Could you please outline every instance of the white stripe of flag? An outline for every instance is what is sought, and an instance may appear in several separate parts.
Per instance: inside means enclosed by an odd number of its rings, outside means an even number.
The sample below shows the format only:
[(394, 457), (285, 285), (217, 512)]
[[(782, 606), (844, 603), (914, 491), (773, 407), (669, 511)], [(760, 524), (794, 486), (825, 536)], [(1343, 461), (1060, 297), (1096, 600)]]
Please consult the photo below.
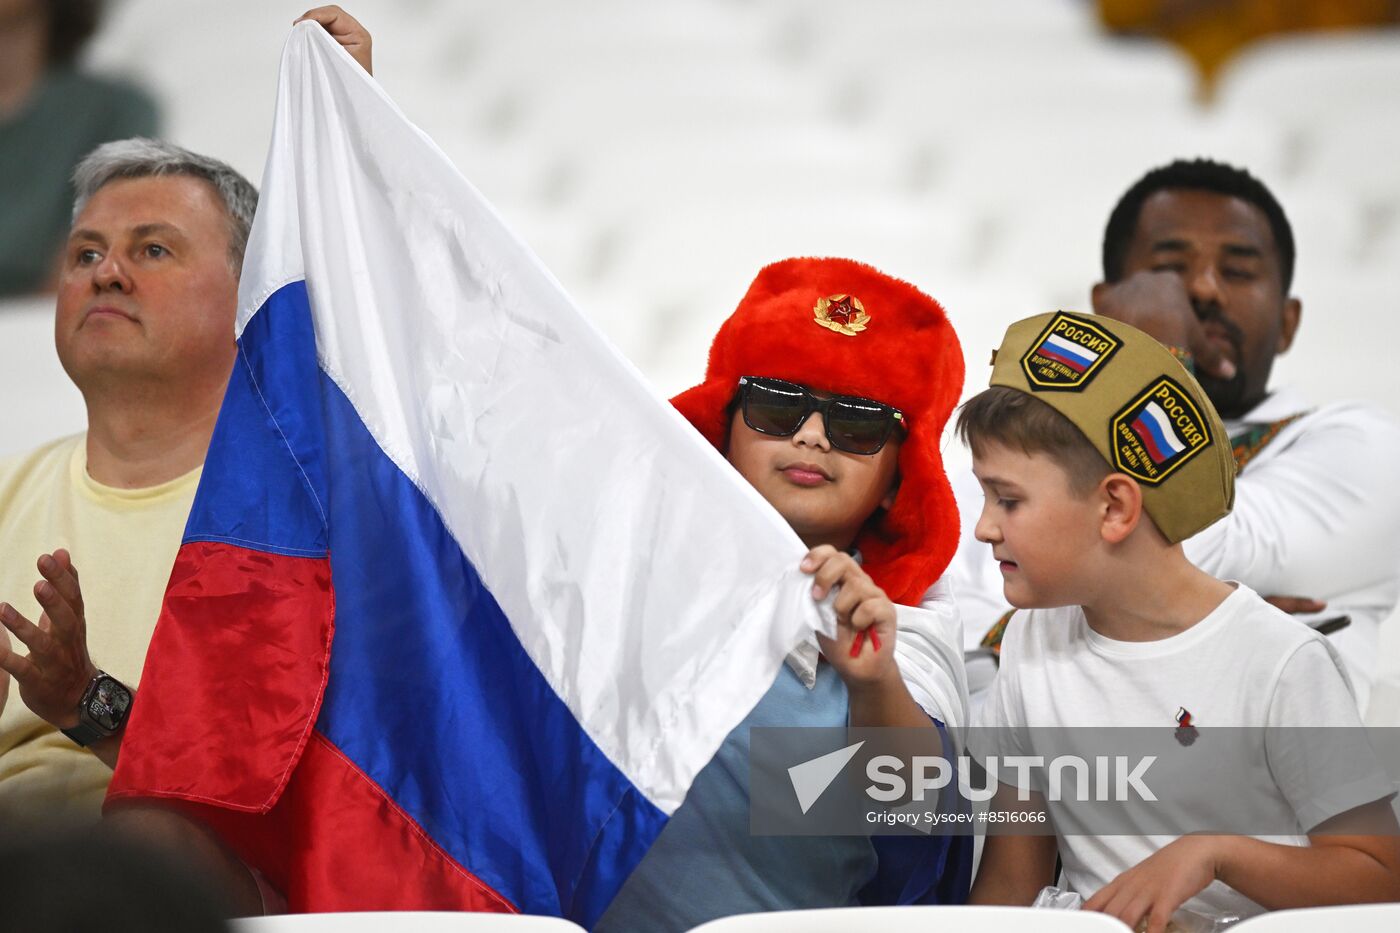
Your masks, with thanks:
[(1151, 418), (1158, 428), (1161, 436), (1174, 454), (1182, 452), (1185, 448), (1185, 444), (1181, 442), (1172, 428), (1168, 417), (1162, 408), (1155, 402), (1150, 402), (1144, 410), (1144, 415)]
[(1051, 334), (1047, 338), (1045, 342), (1055, 349), (1076, 359), (1082, 359), (1091, 364), (1098, 358), (1099, 354), (1080, 345)]

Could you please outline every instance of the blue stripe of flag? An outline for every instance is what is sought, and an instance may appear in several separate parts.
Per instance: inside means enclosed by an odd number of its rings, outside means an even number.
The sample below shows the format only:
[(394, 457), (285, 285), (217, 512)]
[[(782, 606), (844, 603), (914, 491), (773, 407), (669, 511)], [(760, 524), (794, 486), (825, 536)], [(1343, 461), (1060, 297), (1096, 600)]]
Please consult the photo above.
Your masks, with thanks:
[(1134, 421), (1134, 425), (1149, 434), (1160, 451), (1162, 460), (1170, 459), (1177, 451), (1164, 435), (1160, 425), (1144, 411), (1140, 413)]
[[(530, 659), (500, 608), (429, 502), (378, 446), (339, 387), (317, 368), (315, 393), (296, 387), (268, 402), (295, 422), (321, 423), (324, 431), (321, 465), (336, 605), (336, 624), (329, 682), (317, 727), (402, 807), (448, 854), (527, 913), (563, 915), (588, 927), (602, 912), (667, 820), (603, 754)], [(276, 355), (315, 359), (310, 307), (302, 283), (281, 288), (250, 321), (239, 343), (254, 369)], [(284, 472), (297, 467), (286, 457)]]

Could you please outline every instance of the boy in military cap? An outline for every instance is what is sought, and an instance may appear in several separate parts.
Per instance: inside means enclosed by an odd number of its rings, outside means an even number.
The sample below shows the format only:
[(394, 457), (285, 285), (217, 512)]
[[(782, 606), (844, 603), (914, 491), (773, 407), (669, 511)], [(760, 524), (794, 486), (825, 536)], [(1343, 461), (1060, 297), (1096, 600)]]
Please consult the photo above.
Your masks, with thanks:
[(959, 522), (938, 441), (962, 389), (961, 349), (941, 306), (912, 286), (849, 259), (790, 259), (764, 268), (713, 341), (705, 381), (672, 401), (810, 547), (801, 568), (813, 576), (816, 599), (837, 588), (838, 634), (793, 651), (773, 687), (697, 778), (687, 797), (603, 917), (598, 930), (683, 930), (719, 916), (768, 910), (884, 903), (950, 903), (964, 900), (971, 867), (970, 837), (903, 838), (756, 836), (749, 829), (748, 737), (751, 726), (898, 726), (928, 729), (930, 752), (949, 747), (945, 730), (965, 726), (966, 693), (958, 618), (942, 575), (957, 544)]
[[(1185, 560), (1180, 542), (1227, 514), (1232, 505), (1235, 467), (1224, 427), (1198, 384), (1167, 349), (1130, 325), (1060, 312), (1012, 324), (995, 356), (991, 387), (965, 404), (958, 422), (986, 500), (975, 532), (999, 561), (1006, 599), (1020, 610), (1009, 620), (1002, 643), (1001, 670), (977, 722), (1033, 745), (1029, 730), (1039, 727), (1360, 726), (1351, 691), (1335, 651), (1325, 638), (1296, 623), (1241, 584), (1218, 581)], [(1379, 775), (1318, 788), (1319, 776), (1260, 759), (1249, 786), (1200, 787), (1202, 799), (1243, 792), (1266, 811), (1278, 810), (1300, 833), (1286, 845), (1245, 836), (1067, 835), (1055, 801), (1047, 805), (1058, 836), (989, 835), (972, 896), (976, 903), (1029, 904), (1052, 877), (1058, 849), (1070, 887), (1089, 899), (1085, 907), (1111, 913), (1136, 928), (1160, 931), (1181, 905), (1207, 914), (1248, 916), (1266, 909), (1394, 899), (1400, 895), (1400, 849), (1394, 836), (1335, 835), (1338, 816), (1364, 806), (1380, 825), (1395, 826), (1385, 802), (1393, 791)], [(1258, 800), (1259, 787), (1276, 799)]]

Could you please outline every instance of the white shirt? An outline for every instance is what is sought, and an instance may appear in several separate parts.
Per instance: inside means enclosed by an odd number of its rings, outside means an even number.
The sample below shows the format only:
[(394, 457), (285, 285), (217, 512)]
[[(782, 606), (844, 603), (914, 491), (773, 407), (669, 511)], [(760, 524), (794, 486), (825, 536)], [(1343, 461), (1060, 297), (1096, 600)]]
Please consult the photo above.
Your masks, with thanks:
[[(973, 735), (1003, 754), (1037, 754), (1035, 728), (1148, 726), (1173, 731), (1178, 709), (1187, 709), (1198, 727), (1362, 726), (1337, 652), (1328, 640), (1266, 603), (1249, 588), (1240, 586), (1213, 611), (1187, 630), (1169, 638), (1147, 642), (1119, 642), (1092, 631), (1079, 607), (1017, 612), (1003, 638), (1000, 674), (976, 718), (979, 727), (1002, 727), (1005, 732)], [(1307, 845), (1305, 832), (1332, 816), (1390, 795), (1394, 788), (1363, 754), (1310, 760), (1278, 733), (1259, 729), (1239, 740), (1258, 743), (1257, 754), (1242, 754), (1248, 770), (1230, 772), (1236, 779), (1226, 788), (1208, 780), (1171, 782), (1176, 799), (1186, 799), (1189, 813), (1209, 826), (1237, 825), (1239, 807), (1247, 807), (1256, 825), (1297, 827), (1292, 835), (1263, 837), (1284, 844)], [(1052, 800), (1048, 805), (1070, 887), (1087, 897), (1177, 837), (1170, 835), (1088, 835), (1079, 826), (1084, 811)], [(1247, 916), (1263, 908), (1218, 881), (1183, 905), (1192, 910)], [(1203, 767), (1214, 762), (1208, 741), (1199, 750)]]
[[(1323, 614), (1293, 617), (1306, 623), (1348, 614), (1352, 624), (1329, 637), (1346, 662), (1359, 707), (1364, 710), (1375, 677), (1379, 627), (1400, 598), (1400, 422), (1374, 404), (1352, 401), (1321, 406), (1285, 427), (1245, 467), (1236, 480), (1236, 501), (1232, 513), (1184, 543), (1185, 554), (1193, 563), (1219, 579), (1238, 579), (1261, 594), (1315, 598), (1329, 603)], [(976, 647), (989, 627), (1010, 608), (1003, 597), (1002, 580), (989, 547), (975, 540), (974, 528), (982, 507), (981, 489), (969, 472), (953, 482), (962, 518), (962, 540), (952, 566), (969, 650)], [(1273, 393), (1241, 420), (1225, 423), (1230, 435), (1311, 409), (1298, 392), (1283, 389)], [(991, 667), (969, 671), (973, 693), (985, 687)]]

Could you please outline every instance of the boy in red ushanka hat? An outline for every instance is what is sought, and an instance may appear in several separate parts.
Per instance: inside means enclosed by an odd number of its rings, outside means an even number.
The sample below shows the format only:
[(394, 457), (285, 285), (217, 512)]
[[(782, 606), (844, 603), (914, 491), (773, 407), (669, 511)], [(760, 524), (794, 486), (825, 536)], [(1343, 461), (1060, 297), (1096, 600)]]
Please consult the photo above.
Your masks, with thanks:
[(887, 903), (947, 903), (965, 900), (970, 871), (970, 837), (755, 836), (749, 832), (748, 737), (751, 726), (898, 726), (936, 729), (946, 755), (953, 755), (944, 727), (960, 728), (967, 714), (960, 625), (949, 591), (940, 579), (958, 543), (959, 521), (938, 444), (963, 386), (961, 346), (939, 304), (916, 288), (859, 262), (841, 259), (792, 259), (765, 266), (714, 340), (704, 381), (672, 402), (785, 519), (811, 549), (802, 562), (819, 600), (836, 587), (837, 636), (794, 650), (770, 691), (696, 779), (687, 797), (599, 923), (597, 930), (683, 930), (719, 916), (758, 911)]

